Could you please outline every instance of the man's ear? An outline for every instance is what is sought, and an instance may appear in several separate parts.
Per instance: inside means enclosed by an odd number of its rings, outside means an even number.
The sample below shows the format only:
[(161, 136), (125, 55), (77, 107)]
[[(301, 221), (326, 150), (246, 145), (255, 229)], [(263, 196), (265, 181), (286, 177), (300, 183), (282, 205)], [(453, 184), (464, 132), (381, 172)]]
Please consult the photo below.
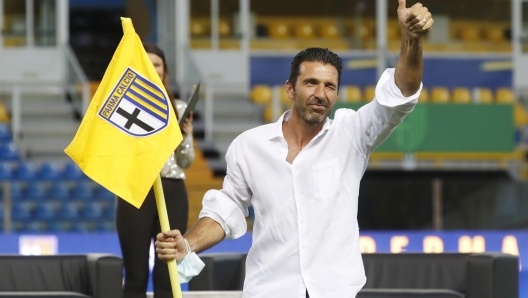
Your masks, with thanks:
[(290, 81), (288, 79), (285, 84), (286, 93), (287, 93), (289, 99), (293, 100), (294, 96), (294, 88)]

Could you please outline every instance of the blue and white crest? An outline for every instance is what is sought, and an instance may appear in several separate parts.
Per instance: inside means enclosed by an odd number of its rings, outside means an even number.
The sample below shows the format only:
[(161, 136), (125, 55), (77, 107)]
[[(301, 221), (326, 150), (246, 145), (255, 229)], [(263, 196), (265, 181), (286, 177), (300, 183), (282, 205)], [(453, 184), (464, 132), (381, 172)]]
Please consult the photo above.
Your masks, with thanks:
[(166, 127), (169, 121), (169, 103), (165, 92), (158, 86), (149, 80), (140, 75), (130, 68), (127, 68), (111, 93), (102, 106), (98, 114), (102, 118), (121, 130), (130, 135), (139, 137), (148, 136), (158, 132)]

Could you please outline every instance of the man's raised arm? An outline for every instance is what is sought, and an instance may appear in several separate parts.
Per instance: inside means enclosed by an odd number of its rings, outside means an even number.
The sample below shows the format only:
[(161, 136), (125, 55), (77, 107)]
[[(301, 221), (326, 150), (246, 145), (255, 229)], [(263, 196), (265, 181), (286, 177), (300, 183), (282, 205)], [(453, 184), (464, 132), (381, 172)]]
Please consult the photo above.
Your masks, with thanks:
[(419, 3), (414, 4), (411, 8), (406, 8), (406, 0), (398, 0), (399, 6), (397, 10), (399, 22), (402, 28), (402, 40), (400, 56), (397, 63), (395, 73), (395, 82), (404, 96), (408, 97), (414, 94), (419, 90), (422, 79), (423, 73), (422, 46), (422, 37), (430, 31), (434, 22), (431, 14), (426, 7)]

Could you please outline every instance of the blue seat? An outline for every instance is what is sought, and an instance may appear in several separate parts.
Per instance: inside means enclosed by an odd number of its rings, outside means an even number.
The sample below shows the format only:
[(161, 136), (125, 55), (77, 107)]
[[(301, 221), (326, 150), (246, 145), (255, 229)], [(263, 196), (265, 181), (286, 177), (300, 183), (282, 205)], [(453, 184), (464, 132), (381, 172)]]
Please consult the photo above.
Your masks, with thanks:
[(35, 211), (35, 218), (41, 220), (51, 220), (55, 218), (56, 214), (56, 205), (51, 202), (42, 202), (36, 206)]
[(26, 190), (25, 197), (28, 199), (32, 200), (39, 201), (43, 200), (47, 198), (46, 189), (43, 183), (41, 182), (36, 181), (29, 184)]
[(116, 199), (116, 196), (111, 192), (105, 188), (101, 186), (98, 186), (96, 189), (96, 196), (97, 198), (105, 201), (112, 202)]
[(49, 231), (58, 233), (63, 232), (68, 232), (70, 229), (70, 224), (66, 223), (68, 222), (60, 221), (53, 221), (48, 224), (48, 226), (47, 230)]
[(115, 230), (115, 225), (114, 221), (108, 220), (104, 220), (102, 221), (98, 221), (96, 225), (96, 230), (100, 232), (114, 232)]
[(13, 178), (12, 167), (10, 163), (8, 162), (0, 162), (0, 180), (8, 180)]
[(79, 219), (79, 209), (78, 205), (74, 202), (68, 202), (62, 205), (61, 206), (59, 212), (59, 217), (63, 219)]
[(11, 199), (14, 201), (18, 201), (22, 200), (24, 195), (22, 185), (18, 182), (15, 181), (10, 183), (10, 191)]
[(16, 161), (20, 160), (20, 157), (18, 152), (18, 148), (15, 142), (8, 142), (0, 145), (0, 159), (6, 161)]
[(45, 180), (55, 180), (60, 178), (61, 174), (61, 170), (60, 165), (56, 162), (43, 162), (41, 166), (39, 174), (39, 178)]
[(64, 182), (56, 182), (51, 185), (49, 192), (48, 197), (53, 200), (64, 201), (68, 200), (70, 197), (70, 193), (68, 185)]
[(94, 220), (98, 220), (103, 218), (103, 206), (100, 202), (96, 201), (92, 201), (84, 204), (83, 211), (83, 218), (88, 219)]
[(28, 232), (35, 233), (39, 233), (45, 231), (46, 227), (45, 223), (40, 222), (36, 221), (29, 221), (31, 222), (27, 222), (23, 228), (23, 231)]
[(19, 179), (20, 180), (33, 180), (37, 178), (37, 170), (35, 164), (31, 162), (20, 162), (16, 170), (15, 171), (15, 178)]
[(12, 208), (12, 218), (15, 220), (25, 221), (31, 219), (32, 217), (32, 206), (29, 202), (25, 201), (21, 201), (23, 202), (17, 202), (13, 203)]
[(90, 232), (91, 230), (90, 226), (87, 222), (83, 221), (79, 221), (74, 223), (73, 224), (71, 230), (73, 232)]
[[(4, 209), (4, 205), (2, 201), (0, 201), (0, 221), (1, 223), (3, 219)], [(1, 233), (1, 229), (0, 231)]]
[(73, 162), (69, 162), (65, 164), (62, 174), (62, 178), (72, 180), (84, 179), (87, 178), (79, 167)]
[(105, 212), (104, 211), (105, 218), (113, 220), (115, 219), (116, 207), (116, 202), (113, 202), (109, 204), (108, 205)]
[(94, 198), (93, 189), (93, 184), (88, 182), (80, 182), (75, 185), (74, 189), (73, 198), (79, 200), (89, 200)]
[(5, 123), (0, 123), (0, 142), (7, 142), (12, 141), (11, 131), (9, 125)]

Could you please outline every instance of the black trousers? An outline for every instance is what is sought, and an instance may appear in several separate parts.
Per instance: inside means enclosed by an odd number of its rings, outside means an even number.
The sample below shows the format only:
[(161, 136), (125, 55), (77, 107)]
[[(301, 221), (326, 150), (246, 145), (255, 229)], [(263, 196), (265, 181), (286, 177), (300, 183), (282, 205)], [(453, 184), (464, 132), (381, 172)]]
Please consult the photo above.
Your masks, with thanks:
[[(161, 230), (153, 188), (151, 189), (140, 209), (136, 208), (122, 199), (118, 199), (116, 213), (116, 227), (120, 243), (123, 258), (125, 273), (124, 298), (145, 298), (148, 284), (149, 272), (149, 254), (151, 242)], [(162, 178), (162, 183), (171, 230), (176, 228), (185, 234), (188, 218), (188, 196), (183, 180)], [(166, 263), (159, 260), (156, 255), (153, 273), (154, 298), (173, 298), (168, 269)]]

